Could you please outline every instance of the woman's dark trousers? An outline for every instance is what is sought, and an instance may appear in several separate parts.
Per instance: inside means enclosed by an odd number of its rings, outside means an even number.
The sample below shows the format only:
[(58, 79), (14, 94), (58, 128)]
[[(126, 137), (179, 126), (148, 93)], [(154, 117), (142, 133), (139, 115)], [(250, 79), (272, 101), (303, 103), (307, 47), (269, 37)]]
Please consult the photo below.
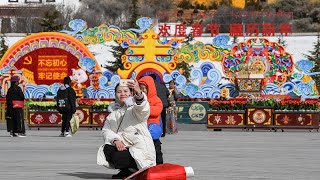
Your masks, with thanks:
[(162, 144), (160, 140), (158, 139), (154, 139), (156, 140), (153, 140), (155, 148), (156, 154), (156, 163), (157, 165), (162, 164), (163, 164), (163, 154), (161, 150), (161, 144)]
[(69, 113), (63, 113), (62, 116), (62, 124), (61, 131), (62, 133), (67, 132), (69, 132), (70, 126), (70, 121), (72, 117), (73, 114), (71, 112)]
[(136, 163), (134, 159), (131, 155), (129, 151), (129, 150), (122, 151), (118, 151), (116, 147), (111, 145), (106, 144), (104, 147), (104, 152), (106, 159), (108, 162), (113, 164), (116, 169), (126, 169), (131, 168), (138, 169)]
[(24, 120), (23, 109), (21, 108), (14, 108), (16, 109), (12, 109), (12, 118), (13, 122), (12, 123), (13, 129), (13, 133), (20, 133), (25, 134), (25, 127)]

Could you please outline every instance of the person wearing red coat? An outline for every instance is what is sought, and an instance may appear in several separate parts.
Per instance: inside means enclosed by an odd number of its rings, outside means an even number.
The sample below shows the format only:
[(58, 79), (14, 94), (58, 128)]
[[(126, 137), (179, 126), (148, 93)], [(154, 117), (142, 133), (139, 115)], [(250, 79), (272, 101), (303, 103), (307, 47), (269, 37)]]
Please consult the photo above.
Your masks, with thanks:
[(157, 96), (157, 93), (155, 84), (153, 78), (149, 76), (144, 76), (146, 77), (143, 77), (139, 80), (140, 88), (147, 96), (148, 101), (150, 105), (150, 115), (148, 120), (147, 121), (149, 129), (149, 131), (156, 131), (156, 133), (151, 132), (152, 137), (154, 142), (156, 153), (156, 163), (159, 164), (163, 164), (163, 155), (161, 151), (161, 143), (159, 139), (162, 133), (161, 123), (160, 122), (160, 118), (163, 107), (161, 99)]

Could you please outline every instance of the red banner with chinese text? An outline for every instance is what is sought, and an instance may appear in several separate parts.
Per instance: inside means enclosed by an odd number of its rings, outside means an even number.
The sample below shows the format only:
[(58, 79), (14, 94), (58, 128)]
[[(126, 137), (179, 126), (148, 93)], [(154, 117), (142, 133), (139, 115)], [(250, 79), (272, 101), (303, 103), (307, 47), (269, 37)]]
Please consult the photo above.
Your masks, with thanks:
[(65, 55), (62, 56), (58, 55), (52, 55), (48, 56), (38, 56), (37, 71), (38, 69), (38, 81), (49, 81), (53, 80), (56, 81), (60, 81), (64, 79), (68, 74), (68, 69), (67, 56)]
[(44, 84), (49, 85), (55, 83), (62, 83), (64, 78), (64, 77), (72, 75), (71, 69), (73, 68), (78, 69), (78, 59), (70, 53), (64, 50), (55, 48), (42, 48), (31, 52), (23, 56), (15, 63), (15, 67), (23, 72), (23, 76), (25, 76), (31, 84)]

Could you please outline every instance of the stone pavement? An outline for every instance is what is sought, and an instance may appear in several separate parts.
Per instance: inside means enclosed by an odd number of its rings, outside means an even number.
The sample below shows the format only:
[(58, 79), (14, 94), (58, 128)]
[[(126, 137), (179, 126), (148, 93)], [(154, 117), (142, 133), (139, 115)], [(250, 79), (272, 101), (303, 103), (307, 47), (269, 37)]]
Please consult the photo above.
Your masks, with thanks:
[[(279, 132), (259, 131), (249, 132), (236, 130), (218, 131), (206, 131), (204, 125), (180, 125), (180, 130), (178, 134), (174, 135), (168, 135), (162, 139), (162, 145), (165, 162), (175, 163), (193, 167), (195, 172), (195, 177), (189, 179), (202, 180), (243, 180), (248, 179), (257, 180), (273, 179), (277, 180), (300, 179), (316, 180), (320, 179), (320, 158), (319, 154), (320, 146), (320, 134), (315, 132), (303, 131)], [(96, 153), (98, 148), (102, 142), (100, 131), (95, 130), (81, 129), (76, 135), (71, 138), (64, 138), (58, 137), (59, 133), (59, 129), (42, 129), (38, 130), (34, 129), (27, 131), (27, 137), (23, 138), (15, 138), (9, 137), (7, 132), (1, 127), (0, 134), (0, 179), (49, 180), (61, 179), (66, 180), (80, 180), (88, 179), (92, 180), (105, 179), (110, 179), (111, 175), (118, 172), (115, 170), (110, 170), (96, 164)]]

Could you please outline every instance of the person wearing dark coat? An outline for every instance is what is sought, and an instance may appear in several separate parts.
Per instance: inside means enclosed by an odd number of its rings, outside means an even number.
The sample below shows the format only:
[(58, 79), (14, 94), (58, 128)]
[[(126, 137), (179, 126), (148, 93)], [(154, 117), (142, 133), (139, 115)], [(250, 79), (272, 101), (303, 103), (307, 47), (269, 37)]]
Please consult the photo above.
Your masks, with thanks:
[(23, 108), (14, 108), (13, 105), (13, 101), (24, 101), (25, 98), (22, 89), (18, 85), (20, 80), (19, 76), (12, 76), (10, 80), (11, 82), (11, 86), (8, 90), (6, 97), (7, 110), (6, 114), (7, 124), (7, 131), (10, 132), (10, 136), (13, 137), (19, 136), (20, 137), (25, 137), (25, 127), (23, 113)]
[(169, 91), (164, 84), (160, 83), (156, 80), (156, 76), (157, 75), (153, 74), (148, 75), (151, 76), (154, 80), (156, 88), (157, 94), (157, 96), (161, 99), (163, 106), (162, 112), (161, 113), (161, 117), (163, 132), (161, 137), (165, 137), (166, 131), (166, 113), (168, 106), (169, 108), (169, 103), (168, 99), (169, 95)]
[(69, 91), (68, 92), (68, 100), (70, 103), (70, 107), (71, 107), (69, 111), (61, 113), (62, 115), (62, 119), (61, 134), (58, 136), (63, 137), (72, 137), (71, 132), (69, 132), (70, 128), (70, 121), (73, 115), (76, 111), (76, 94), (74, 90), (70, 85), (71, 81), (71, 78), (68, 76), (64, 78), (64, 84), (60, 87), (58, 91), (65, 90)]

